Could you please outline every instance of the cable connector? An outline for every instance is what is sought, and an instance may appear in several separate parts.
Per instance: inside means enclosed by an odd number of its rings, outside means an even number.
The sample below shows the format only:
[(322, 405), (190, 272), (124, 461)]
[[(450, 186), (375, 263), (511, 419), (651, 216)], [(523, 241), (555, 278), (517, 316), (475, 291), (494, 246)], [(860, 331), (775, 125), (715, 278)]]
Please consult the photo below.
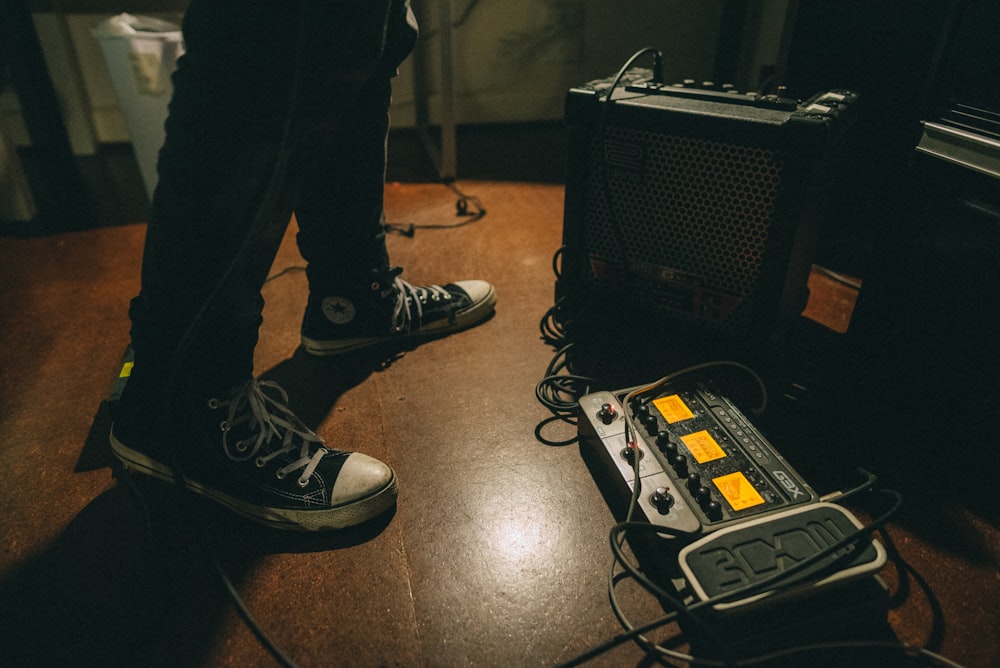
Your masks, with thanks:
[(664, 74), (663, 55), (660, 50), (654, 50), (653, 79), (652, 78), (653, 83), (664, 83), (665, 78)]

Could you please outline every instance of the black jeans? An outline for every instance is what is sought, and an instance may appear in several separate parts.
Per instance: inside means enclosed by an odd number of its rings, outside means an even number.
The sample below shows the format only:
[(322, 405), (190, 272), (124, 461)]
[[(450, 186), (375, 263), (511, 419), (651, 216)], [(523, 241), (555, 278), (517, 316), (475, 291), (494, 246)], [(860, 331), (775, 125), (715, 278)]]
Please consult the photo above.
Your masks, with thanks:
[(293, 211), (299, 224), (298, 244), (307, 264), (311, 292), (321, 291), (346, 277), (389, 267), (384, 244), (382, 203), (391, 77), (415, 44), (416, 30), (408, 0), (192, 0), (184, 19), (185, 54), (178, 60), (164, 143), (158, 159), (158, 178), (144, 250), (141, 293), (130, 304), (135, 367), (121, 402), (162, 391), (165, 379), (183, 374), (186, 391), (194, 384), (205, 392), (224, 390), (250, 378), (263, 305), (260, 292)]

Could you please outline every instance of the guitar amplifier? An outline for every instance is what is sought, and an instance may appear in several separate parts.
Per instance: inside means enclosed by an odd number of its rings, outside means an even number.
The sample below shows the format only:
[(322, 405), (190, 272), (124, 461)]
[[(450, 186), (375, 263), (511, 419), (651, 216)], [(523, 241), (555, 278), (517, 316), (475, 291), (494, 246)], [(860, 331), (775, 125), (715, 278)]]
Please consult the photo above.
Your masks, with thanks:
[(744, 94), (729, 88), (691, 82), (671, 85), (654, 82), (648, 70), (634, 69), (614, 87), (611, 79), (595, 81), (568, 91), (565, 110), (569, 141), (561, 265), (556, 285), (556, 301), (565, 329), (621, 315), (681, 322), (729, 336), (769, 338), (803, 310), (808, 297), (807, 282), (838, 145), (858, 100), (855, 92), (833, 89), (803, 101), (772, 95)]

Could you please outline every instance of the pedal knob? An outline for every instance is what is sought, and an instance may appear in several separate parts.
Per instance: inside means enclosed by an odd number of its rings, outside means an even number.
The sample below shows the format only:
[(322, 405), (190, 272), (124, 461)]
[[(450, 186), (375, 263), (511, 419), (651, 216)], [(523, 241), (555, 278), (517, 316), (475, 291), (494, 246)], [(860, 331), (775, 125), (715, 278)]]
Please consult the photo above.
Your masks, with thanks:
[(700, 472), (694, 471), (696, 472), (691, 472), (688, 478), (687, 483), (688, 490), (693, 494), (696, 493), (699, 488), (702, 487), (701, 476)]
[(680, 454), (678, 454), (673, 457), (673, 461), (671, 463), (679, 478), (686, 478), (688, 475), (688, 462), (686, 457)]
[(721, 519), (722, 515), (722, 508), (720, 503), (713, 500), (705, 505), (704, 510), (707, 516), (711, 519), (716, 520)]
[(677, 444), (673, 441), (669, 432), (660, 430), (657, 435), (656, 440), (657, 447), (667, 456), (668, 460), (672, 459), (677, 453)]
[(657, 487), (654, 492), (650, 497), (650, 501), (655, 508), (662, 514), (667, 514), (674, 503), (674, 500), (667, 487)]
[(659, 425), (658, 420), (655, 414), (649, 414), (643, 417), (643, 422), (646, 427), (648, 433), (651, 435), (657, 434), (659, 430)]
[(604, 425), (610, 425), (617, 417), (617, 413), (612, 405), (608, 403), (603, 403), (597, 413), (598, 418)]

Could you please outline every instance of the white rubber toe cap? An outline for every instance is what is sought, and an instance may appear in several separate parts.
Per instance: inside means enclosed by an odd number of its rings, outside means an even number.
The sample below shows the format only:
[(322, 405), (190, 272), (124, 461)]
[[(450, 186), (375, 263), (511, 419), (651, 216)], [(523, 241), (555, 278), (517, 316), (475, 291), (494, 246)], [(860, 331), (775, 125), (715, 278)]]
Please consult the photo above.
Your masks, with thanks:
[(372, 457), (359, 453), (351, 453), (345, 462), (337, 477), (331, 496), (331, 504), (336, 505), (350, 503), (382, 493), (395, 485), (395, 474), (388, 465)]

